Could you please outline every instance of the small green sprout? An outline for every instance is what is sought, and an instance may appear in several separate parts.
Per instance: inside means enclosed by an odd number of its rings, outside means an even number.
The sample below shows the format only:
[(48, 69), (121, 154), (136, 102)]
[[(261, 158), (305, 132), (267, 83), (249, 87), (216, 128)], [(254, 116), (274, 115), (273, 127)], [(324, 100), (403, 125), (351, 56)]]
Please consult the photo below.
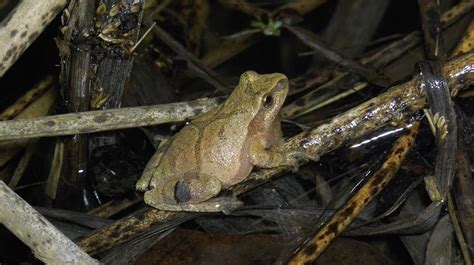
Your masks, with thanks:
[(251, 26), (258, 29), (263, 30), (263, 33), (267, 36), (278, 36), (280, 35), (280, 31), (283, 24), (281, 21), (277, 20), (269, 19), (268, 24), (265, 23), (261, 20), (255, 20), (251, 22)]

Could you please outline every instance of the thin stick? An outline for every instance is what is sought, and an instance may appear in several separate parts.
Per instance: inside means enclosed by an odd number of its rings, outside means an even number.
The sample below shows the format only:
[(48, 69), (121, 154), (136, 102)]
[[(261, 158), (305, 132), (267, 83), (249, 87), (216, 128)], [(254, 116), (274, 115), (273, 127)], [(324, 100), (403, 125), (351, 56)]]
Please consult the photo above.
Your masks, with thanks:
[(18, 164), (16, 169), (8, 185), (11, 189), (15, 189), (16, 188), (28, 165), (30, 161), (34, 151), (36, 150), (37, 142), (38, 141), (33, 141), (33, 142), (29, 144), (24, 153)]
[(55, 78), (52, 76), (47, 76), (44, 80), (40, 81), (37, 85), (29, 90), (14, 103), (5, 110), (0, 114), (0, 121), (9, 120), (15, 117), (25, 109), (33, 102), (49, 89), (51, 87), (55, 86)]
[(153, 28), (156, 24), (156, 22), (153, 22), (153, 23), (149, 28), (140, 38), (131, 49), (130, 52), (130, 53), (134, 53), (133, 52), (139, 45), (144, 39), (152, 30)]
[(129, 198), (115, 199), (108, 202), (88, 212), (88, 214), (94, 215), (98, 217), (106, 218), (110, 218), (110, 217), (131, 206), (143, 200), (143, 198), (141, 195), (135, 194), (133, 198)]
[(10, 68), (23, 53), (35, 40), (45, 28), (67, 4), (68, 0), (49, 0), (45, 1), (29, 0), (23, 0), (18, 4), (0, 24), (0, 78)]
[(453, 197), (452, 197), (451, 193), (448, 193), (448, 199), (447, 197), (448, 205), (448, 212), (451, 219), (451, 222), (453, 226), (455, 234), (459, 244), (461, 251), (463, 257), (466, 265), (472, 264), (472, 260), (470, 256), (469, 250), (461, 228), (460, 225), (455, 208), (453, 201)]
[(3, 224), (23, 242), (31, 248), (35, 256), (46, 264), (99, 264), (97, 260), (93, 259), (63, 234), (24, 200), (8, 187), (4, 182), (0, 181), (0, 200), (2, 204), (0, 211), (0, 222)]
[(453, 52), (453, 55), (457, 55), (468, 52), (474, 47), (474, 21), (471, 21), (471, 22), (468, 28), (464, 34), (461, 40), (456, 47)]
[(73, 113), (43, 117), (31, 119), (4, 121), (0, 123), (0, 140), (6, 140), (41, 137), (47, 136), (50, 137), (55, 136), (80, 134), (111, 130), (154, 125), (171, 122), (184, 121), (195, 116), (201, 112), (205, 112), (214, 107), (221, 101), (218, 97), (206, 100), (197, 100), (193, 101), (160, 105), (128, 108), (123, 108), (107, 110)]
[[(161, 39), (161, 40), (178, 54), (183, 57), (189, 63), (188, 67), (194, 71), (217, 89), (225, 93), (229, 92), (227, 87), (216, 72), (205, 65), (194, 55), (190, 52), (180, 43), (176, 40), (168, 33), (157, 25), (152, 28), (155, 35)], [(152, 24), (150, 20), (146, 21), (145, 20), (145, 24), (150, 25)]]

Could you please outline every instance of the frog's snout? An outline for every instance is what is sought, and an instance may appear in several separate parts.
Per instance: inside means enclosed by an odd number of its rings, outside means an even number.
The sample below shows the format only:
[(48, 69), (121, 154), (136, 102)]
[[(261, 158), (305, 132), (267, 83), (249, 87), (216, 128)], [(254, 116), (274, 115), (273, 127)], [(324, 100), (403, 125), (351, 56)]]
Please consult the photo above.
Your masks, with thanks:
[(287, 78), (286, 77), (280, 80), (276, 83), (275, 88), (277, 90), (286, 90), (288, 87), (288, 83), (289, 83)]

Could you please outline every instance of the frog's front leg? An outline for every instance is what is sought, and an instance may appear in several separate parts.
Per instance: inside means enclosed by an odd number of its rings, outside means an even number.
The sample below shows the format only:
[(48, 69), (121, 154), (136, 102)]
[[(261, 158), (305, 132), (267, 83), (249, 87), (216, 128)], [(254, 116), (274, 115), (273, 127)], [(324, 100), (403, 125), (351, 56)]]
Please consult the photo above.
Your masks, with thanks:
[(303, 151), (285, 151), (282, 144), (276, 145), (269, 149), (265, 145), (262, 141), (253, 141), (250, 147), (249, 155), (251, 163), (257, 167), (266, 168), (270, 168), (282, 166), (289, 166), (293, 168), (293, 171), (297, 171), (299, 164), (298, 160), (302, 158), (317, 161), (319, 160), (319, 156), (309, 154)]
[(154, 173), (156, 170), (166, 150), (169, 146), (170, 145), (172, 140), (168, 139), (169, 140), (162, 140), (155, 153), (150, 159), (147, 164), (143, 172), (141, 177), (136, 184), (136, 190), (143, 191), (145, 191), (149, 189), (150, 183)]
[(193, 177), (191, 174), (177, 180), (169, 181), (165, 183), (150, 183), (151, 190), (145, 192), (144, 199), (147, 204), (160, 210), (173, 211), (209, 212), (223, 212), (227, 214), (243, 205), (243, 203), (234, 197), (215, 197), (221, 190), (222, 184), (217, 178), (210, 176), (205, 176)]
[(147, 164), (143, 172), (141, 177), (136, 184), (136, 189), (140, 191), (145, 191), (149, 189), (150, 182), (157, 167), (163, 155), (163, 150), (159, 149), (158, 149), (154, 155), (151, 158)]
[(252, 164), (258, 167), (265, 168), (270, 168), (282, 166), (291, 166), (297, 170), (298, 165), (298, 161), (295, 155), (286, 152), (280, 149), (276, 148), (267, 149), (262, 141), (253, 141), (250, 146), (249, 157)]

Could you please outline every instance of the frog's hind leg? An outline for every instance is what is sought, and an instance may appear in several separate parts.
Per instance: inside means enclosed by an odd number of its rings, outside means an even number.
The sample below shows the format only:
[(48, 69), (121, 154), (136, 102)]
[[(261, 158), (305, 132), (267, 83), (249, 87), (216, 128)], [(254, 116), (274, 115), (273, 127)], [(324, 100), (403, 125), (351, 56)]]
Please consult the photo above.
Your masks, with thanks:
[(173, 211), (208, 212), (222, 212), (227, 213), (238, 208), (243, 204), (236, 197), (214, 197), (220, 193), (222, 186), (221, 182), (216, 178), (211, 176), (199, 175), (188, 173), (175, 181), (166, 183), (162, 186), (146, 192), (144, 198), (146, 203), (154, 207), (162, 210)]
[[(233, 211), (242, 206), (243, 202), (234, 197), (228, 196), (230, 197), (218, 197), (212, 198), (203, 202), (197, 203), (189, 203), (167, 204), (157, 204), (151, 205), (154, 207), (161, 210), (168, 211), (176, 211), (199, 212), (222, 212), (228, 214)], [(145, 193), (145, 198), (147, 197), (147, 193)]]

